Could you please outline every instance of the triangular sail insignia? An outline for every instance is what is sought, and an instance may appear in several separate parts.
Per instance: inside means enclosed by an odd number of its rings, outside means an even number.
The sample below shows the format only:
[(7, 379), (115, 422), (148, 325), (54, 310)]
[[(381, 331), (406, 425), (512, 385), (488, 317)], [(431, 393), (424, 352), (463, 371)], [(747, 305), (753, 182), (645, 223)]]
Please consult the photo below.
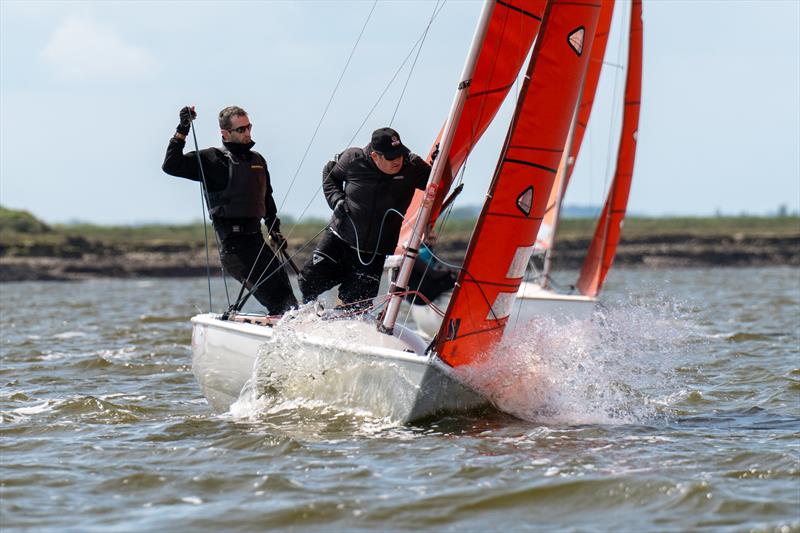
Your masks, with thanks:
[(534, 187), (530, 186), (523, 191), (517, 198), (517, 206), (522, 213), (526, 216), (530, 214), (533, 202), (533, 188)]
[(581, 56), (582, 54), (584, 44), (585, 28), (582, 26), (569, 33), (568, 40), (571, 48), (575, 51), (578, 56)]

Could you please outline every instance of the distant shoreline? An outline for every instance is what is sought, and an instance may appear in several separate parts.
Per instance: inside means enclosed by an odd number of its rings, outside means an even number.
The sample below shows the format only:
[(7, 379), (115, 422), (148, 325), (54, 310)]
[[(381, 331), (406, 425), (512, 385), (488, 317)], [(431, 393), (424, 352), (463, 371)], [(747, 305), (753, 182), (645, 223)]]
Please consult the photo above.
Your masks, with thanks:
[[(7, 209), (0, 206), (0, 282), (29, 281), (64, 281), (102, 278), (205, 277), (207, 270), (205, 238), (211, 242), (209, 254), (212, 270), (220, 267), (212, 229), (201, 224), (130, 226), (107, 227), (81, 224), (51, 227), (25, 211)], [(673, 268), (704, 267), (800, 266), (800, 216), (760, 217), (741, 217), (627, 218), (615, 260), (615, 267)], [(594, 231), (595, 220), (574, 218), (559, 221), (553, 264), (556, 269), (579, 269)], [(476, 220), (454, 218), (447, 221), (435, 249), (439, 256), (453, 264), (461, 264)], [(326, 221), (318, 220), (294, 224), (287, 216), (282, 229), (289, 241), (289, 252), (301, 266), (311, 254), (316, 240), (325, 229)]]
[[(71, 281), (100, 278), (143, 278), (166, 277), (179, 278), (205, 276), (207, 271), (205, 249), (195, 244), (179, 245), (140, 245), (134, 250), (121, 250), (113, 246), (105, 246), (94, 243), (83, 252), (73, 249), (69, 253), (58, 255), (58, 251), (45, 248), (25, 255), (5, 254), (0, 257), (0, 282), (29, 281)], [(615, 260), (615, 268), (655, 268), (789, 266), (800, 266), (800, 235), (744, 235), (699, 237), (695, 235), (673, 235), (625, 238), (620, 245)], [(554, 258), (554, 269), (579, 269), (589, 242), (586, 238), (560, 239)], [(467, 245), (467, 239), (456, 239), (440, 243), (436, 250), (445, 260), (460, 263)], [(216, 248), (211, 248), (210, 255), (212, 271), (220, 268)], [(294, 258), (301, 265), (308, 257), (313, 246), (308, 246)], [(292, 241), (289, 247), (290, 251), (296, 251), (303, 245), (303, 241)]]

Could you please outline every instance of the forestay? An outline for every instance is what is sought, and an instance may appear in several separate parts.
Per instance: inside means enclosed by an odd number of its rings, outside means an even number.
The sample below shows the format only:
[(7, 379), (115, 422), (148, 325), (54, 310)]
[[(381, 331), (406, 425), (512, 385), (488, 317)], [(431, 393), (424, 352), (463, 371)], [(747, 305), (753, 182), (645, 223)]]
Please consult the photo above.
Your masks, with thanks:
[(436, 351), (445, 362), (452, 366), (468, 364), (492, 347), (504, 328), (529, 259), (564, 147), (587, 66), (601, 5), (597, 0), (554, 1), (548, 2), (516, 109), (488, 195), (467, 252), (465, 263), (436, 341)]

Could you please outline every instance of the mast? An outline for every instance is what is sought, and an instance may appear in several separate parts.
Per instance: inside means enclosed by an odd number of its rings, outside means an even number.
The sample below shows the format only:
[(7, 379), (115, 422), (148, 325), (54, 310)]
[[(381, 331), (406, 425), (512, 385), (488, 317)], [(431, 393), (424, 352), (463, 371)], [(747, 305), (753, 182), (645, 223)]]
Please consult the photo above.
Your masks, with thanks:
[(459, 119), (468, 95), (470, 83), (487, 30), (495, 2), (491, 0), (486, 0), (480, 17), (454, 99), (442, 134), (438, 156), (432, 165), (431, 174), (424, 195), (421, 208), (418, 213), (410, 241), (406, 247), (397, 279), (390, 288), (391, 297), (379, 328), (383, 332), (392, 333), (403, 297), (395, 293), (403, 290), (407, 287), (411, 272), (418, 253), (423, 234), (431, 215), (434, 201), (444, 171)]

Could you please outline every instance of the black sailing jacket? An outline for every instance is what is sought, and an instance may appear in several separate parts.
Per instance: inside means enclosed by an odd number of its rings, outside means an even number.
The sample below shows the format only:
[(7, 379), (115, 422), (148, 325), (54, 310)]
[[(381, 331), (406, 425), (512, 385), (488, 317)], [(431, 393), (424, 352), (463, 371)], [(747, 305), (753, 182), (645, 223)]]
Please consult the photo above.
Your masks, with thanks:
[(415, 189), (424, 190), (431, 170), (431, 166), (416, 154), (409, 154), (400, 172), (396, 175), (389, 175), (380, 171), (370, 157), (371, 149), (369, 145), (364, 148), (352, 147), (339, 154), (338, 158), (326, 164), (323, 170), (323, 189), (328, 204), (332, 209), (340, 199), (344, 199), (350, 212), (349, 217), (339, 218), (334, 214), (329, 226), (335, 233), (352, 247), (368, 253), (391, 254), (396, 245), (403, 218), (389, 209), (397, 210), (404, 215), (413, 197)]
[[(264, 193), (264, 213), (260, 216), (254, 212), (252, 206), (241, 208), (237, 206), (230, 207), (231, 214), (217, 217), (214, 212), (220, 212), (215, 204), (220, 203), (228, 203), (228, 199), (222, 198), (229, 184), (230, 161), (221, 148), (208, 148), (200, 151), (201, 158), (212, 209), (212, 218), (247, 218), (255, 214), (255, 218), (263, 218), (270, 227), (276, 218), (277, 209), (273, 198), (269, 172), (264, 157), (243, 145), (237, 147), (228, 142), (226, 148), (231, 149), (234, 158), (243, 165), (260, 168), (252, 171), (260, 175), (263, 169), (266, 185)], [(196, 153), (193, 151), (183, 155), (185, 141), (173, 137), (169, 142), (162, 168), (167, 174), (201, 182)]]

